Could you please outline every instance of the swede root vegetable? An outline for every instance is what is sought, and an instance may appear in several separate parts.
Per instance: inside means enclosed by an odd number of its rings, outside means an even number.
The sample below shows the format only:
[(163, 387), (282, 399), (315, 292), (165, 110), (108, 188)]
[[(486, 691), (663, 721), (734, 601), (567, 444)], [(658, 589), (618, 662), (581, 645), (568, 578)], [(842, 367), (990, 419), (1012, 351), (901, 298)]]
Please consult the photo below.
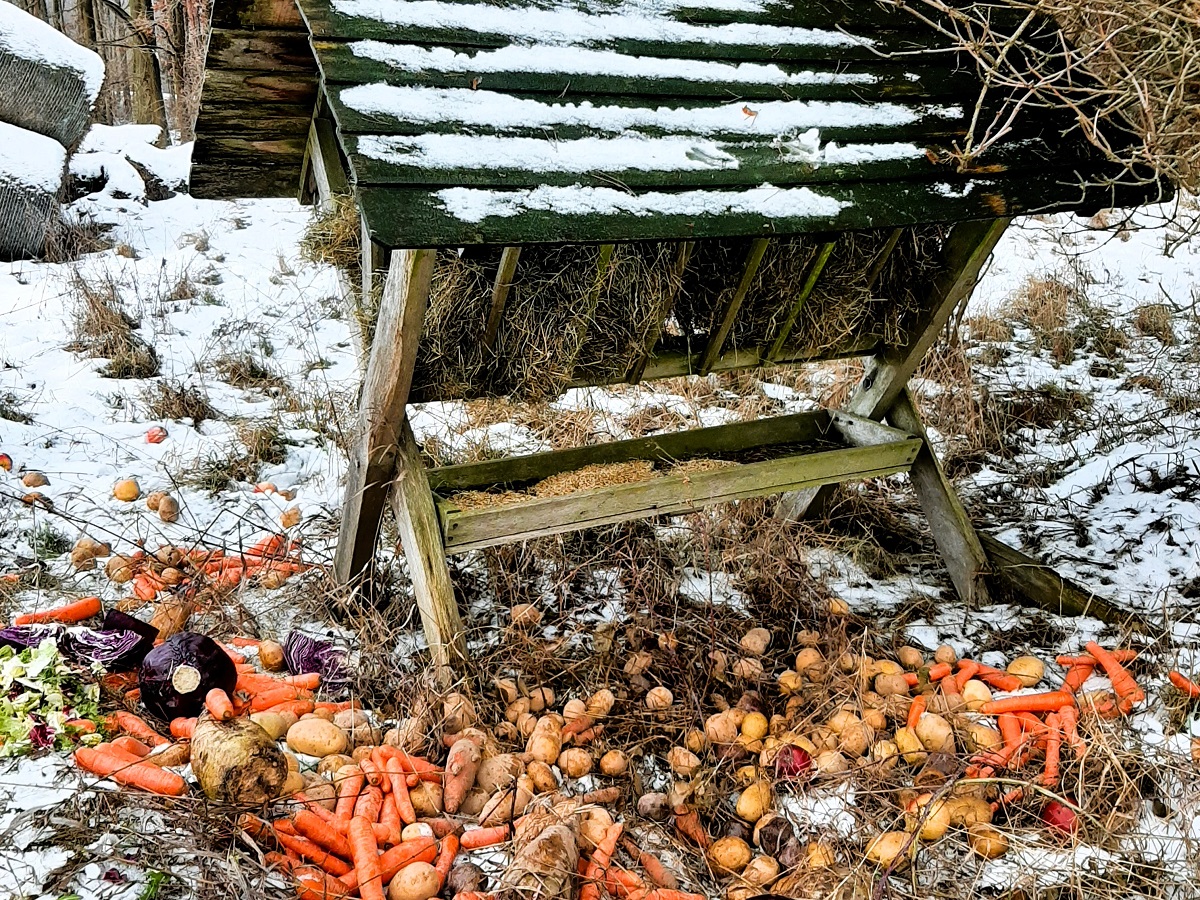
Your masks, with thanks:
[(264, 804), (279, 797), (288, 776), (288, 766), (284, 755), (266, 731), (246, 717), (220, 722), (205, 714), (198, 719), (191, 742), (191, 763), (193, 772), (207, 797), (237, 804)]

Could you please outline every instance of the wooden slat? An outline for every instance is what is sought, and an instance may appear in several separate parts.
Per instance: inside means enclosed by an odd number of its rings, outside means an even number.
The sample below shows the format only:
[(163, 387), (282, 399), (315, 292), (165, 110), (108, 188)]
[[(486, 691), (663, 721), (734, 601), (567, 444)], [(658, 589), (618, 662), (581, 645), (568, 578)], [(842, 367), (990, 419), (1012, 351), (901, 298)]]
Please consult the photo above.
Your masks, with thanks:
[(493, 286), (488, 316), (486, 320), (482, 344), (485, 350), (491, 350), (498, 335), (506, 302), (516, 271), (521, 251), (521, 247), (506, 247), (502, 252)]
[(821, 243), (814, 258), (809, 264), (802, 284), (766, 355), (767, 361), (776, 362), (781, 357), (785, 345), (804, 305), (813, 291), (824, 268), (836, 244), (836, 240), (828, 240)]
[(874, 287), (887, 262), (905, 231), (903, 228), (897, 228), (892, 231), (887, 240), (871, 262), (864, 279), (865, 286), (869, 289)]
[(487, 509), (452, 512), (442, 503), (441, 512), (446, 550), (451, 553), (653, 516), (686, 512), (709, 505), (813, 485), (880, 476), (906, 470), (920, 447), (920, 441), (908, 439), (876, 445), (785, 456), (774, 460), (679, 475), (664, 475), (652, 480), (591, 490), (561, 497), (547, 498)]
[(384, 504), (396, 467), (417, 348), (427, 306), (435, 256), (434, 250), (392, 252), (360, 401), (356, 442), (350, 453), (345, 500), (333, 565), (335, 577), (343, 584), (356, 583), (365, 574), (375, 552)]
[(433, 489), (440, 493), (485, 488), (500, 485), (518, 487), (563, 472), (575, 470), (587, 465), (642, 460), (661, 462), (681, 461), (700, 455), (720, 455), (756, 448), (813, 442), (826, 437), (833, 428), (829, 413), (819, 410), (784, 416), (688, 430), (639, 438), (433, 469), (428, 476)]
[[(769, 216), (757, 210), (731, 210), (699, 215), (691, 213), (644, 215), (622, 211), (603, 214), (565, 214), (559, 209), (524, 209), (513, 215), (488, 217), (479, 222), (463, 221), (448, 212), (436, 192), (360, 186), (359, 197), (373, 238), (384, 246), (456, 247), (474, 244), (506, 245), (573, 240), (581, 243), (641, 240), (673, 240), (885, 228), (1067, 210), (1086, 211), (1134, 204), (1145, 197), (1143, 188), (1079, 186), (1074, 170), (1046, 170), (1014, 179), (977, 179), (963, 197), (951, 185), (934, 182), (819, 186), (813, 194), (845, 204), (839, 212)], [(711, 202), (734, 200), (742, 194), (712, 195)]]
[(221, 0), (212, 4), (211, 21), (211, 28), (215, 30), (228, 29), (238, 30), (271, 29), (289, 29), (301, 30), (305, 28), (303, 20), (294, 0)]
[(202, 100), (203, 104), (261, 109), (263, 105), (281, 104), (286, 106), (305, 107), (311, 113), (317, 94), (317, 77), (315, 73), (301, 75), (297, 73), (278, 74), (255, 69), (223, 69), (209, 68), (205, 70)]
[[(785, 61), (867, 59), (893, 52), (910, 53), (919, 49), (951, 47), (950, 40), (930, 30), (917, 33), (872, 29), (868, 39), (875, 45), (848, 42), (831, 43), (824, 37), (811, 38), (799, 31), (777, 34), (768, 42), (750, 43), (739, 40), (735, 31), (718, 24), (700, 24), (689, 38), (663, 40), (645, 25), (639, 33), (648, 37), (599, 37), (575, 41), (577, 45), (641, 56), (658, 57), (665, 55), (709, 59)], [(469, 12), (463, 16), (463, 27), (428, 24), (410, 24), (419, 20), (405, 15), (403, 5), (395, 8), (401, 20), (389, 22), (341, 13), (327, 0), (302, 0), (300, 6), (313, 36), (318, 39), (393, 40), (402, 35), (406, 43), (456, 47), (495, 47), (508, 45), (518, 38), (536, 42), (540, 34), (530, 28), (530, 20), (522, 18), (522, 9), (514, 7), (509, 14), (513, 26), (506, 26), (506, 32), (488, 30), (488, 24), (475, 25)], [(605, 33), (604, 28), (618, 17), (592, 12), (585, 27), (596, 28), (595, 34)], [(738, 17), (749, 22), (753, 14), (748, 12)], [(529, 15), (538, 17), (542, 10), (532, 8)], [(803, 28), (792, 21), (782, 27)], [(645, 6), (638, 17), (645, 21)]]
[(1162, 630), (1152, 626), (1137, 613), (1117, 606), (1101, 596), (1061, 576), (1051, 567), (981, 531), (978, 536), (987, 555), (995, 578), (1017, 596), (1052, 614), (1071, 617), (1088, 616), (1116, 627), (1127, 628), (1146, 634), (1154, 634)]
[(715, 361), (720, 357), (739, 310), (750, 290), (769, 244), (768, 239), (758, 238), (753, 241), (747, 255), (739, 282), (734, 292), (727, 302), (716, 327), (710, 336), (700, 361), (699, 374), (708, 375)]
[(300, 31), (281, 30), (267, 31), (231, 31), (216, 29), (211, 33), (206, 68), (214, 69), (257, 70), (278, 74), (288, 72), (315, 74), (317, 66), (306, 34)]
[(216, 103), (206, 99), (202, 104), (196, 124), (205, 128), (201, 135), (206, 139), (220, 135), (237, 136), (247, 139), (260, 139), (267, 136), (282, 136), (307, 135), (312, 116), (312, 106), (301, 104), (270, 104)]
[(770, 80), (718, 80), (708, 77), (595, 74), (571, 71), (543, 73), (520, 70), (494, 72), (495, 64), (487, 61), (488, 50), (473, 51), (459, 47), (453, 61), (437, 62), (443, 57), (432, 57), (417, 68), (400, 68), (355, 52), (355, 42), (314, 40), (313, 47), (327, 84), (385, 83), (397, 86), (425, 86), (439, 88), (470, 88), (473, 83), (484, 89), (509, 93), (546, 94), (568, 98), (585, 98), (630, 95), (676, 99), (686, 97), (750, 100), (807, 99), (854, 101), (901, 101), (917, 98), (928, 101), (967, 100), (978, 93), (978, 79), (965, 69), (951, 70), (930, 63), (941, 58), (921, 59), (907, 56), (902, 63), (881, 59), (807, 64), (769, 63), (791, 79), (790, 83), (777, 76)]
[(304, 154), (306, 137), (301, 134), (278, 137), (251, 137), (240, 135), (205, 134), (202, 138), (198, 135), (193, 151), (190, 190), (192, 196), (201, 199), (226, 199), (242, 197), (294, 197)]
[(671, 279), (672, 286), (662, 299), (662, 305), (654, 317), (655, 326), (646, 336), (645, 345), (647, 349), (633, 365), (626, 379), (628, 383), (635, 385), (642, 381), (648, 365), (655, 355), (655, 349), (682, 288), (682, 279), (694, 248), (694, 242), (684, 241), (679, 244), (672, 264)]
[(327, 119), (317, 117), (312, 120), (306, 152), (306, 167), (310, 172), (316, 188), (316, 198), (318, 206), (323, 209), (329, 209), (337, 196), (347, 194), (350, 189), (340, 158), (340, 153), (332, 125)]

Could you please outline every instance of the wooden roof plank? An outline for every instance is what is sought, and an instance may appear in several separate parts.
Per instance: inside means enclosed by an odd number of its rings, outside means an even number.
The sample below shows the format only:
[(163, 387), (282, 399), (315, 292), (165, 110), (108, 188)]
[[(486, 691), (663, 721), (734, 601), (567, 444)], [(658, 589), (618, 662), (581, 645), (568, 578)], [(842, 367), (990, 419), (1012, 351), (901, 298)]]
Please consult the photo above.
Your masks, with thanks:
[(521, 244), (558, 241), (597, 242), (710, 238), (899, 227), (1073, 209), (1083, 211), (1145, 203), (1145, 186), (1083, 187), (1078, 171), (1045, 169), (1011, 178), (979, 179), (966, 190), (941, 182), (879, 182), (785, 189), (767, 185), (750, 190), (631, 193), (611, 188), (539, 189), (532, 191), (478, 191), (462, 187), (434, 192), (393, 187), (359, 187), (359, 199), (372, 239), (387, 247), (449, 247), (479, 244)]
[(773, 62), (760, 64), (716, 61), (698, 65), (696, 60), (651, 59), (583, 50), (575, 52), (574, 63), (552, 69), (543, 59), (545, 47), (510, 45), (499, 49), (458, 52), (448, 49), (405, 44), (316, 40), (312, 44), (327, 84), (384, 83), (399, 86), (422, 86), (440, 88), (467, 88), (526, 94), (546, 93), (569, 98), (586, 96), (703, 97), (726, 99), (921, 100), (930, 101), (972, 98), (979, 85), (973, 73), (906, 61), (906, 65), (886, 60), (824, 61), (809, 65)]

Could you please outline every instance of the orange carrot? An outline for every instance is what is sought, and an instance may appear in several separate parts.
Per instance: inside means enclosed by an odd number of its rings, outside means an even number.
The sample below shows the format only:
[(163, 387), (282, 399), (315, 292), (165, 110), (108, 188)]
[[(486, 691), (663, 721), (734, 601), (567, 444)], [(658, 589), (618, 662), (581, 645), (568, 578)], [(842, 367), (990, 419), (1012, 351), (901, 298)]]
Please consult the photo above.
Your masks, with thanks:
[(383, 794), (383, 800), (379, 824), (376, 830), (379, 842), (390, 845), (400, 844), (402, 823), (391, 793)]
[[(289, 712), (295, 714), (298, 718), (314, 711), (314, 703), (310, 700), (290, 700), (272, 705), (260, 711), (280, 713)], [(253, 701), (248, 705), (253, 709)]]
[(293, 866), (291, 872), (292, 876), (296, 883), (296, 892), (299, 900), (339, 900), (349, 895), (349, 891), (341, 881), (331, 876), (316, 866)]
[(360, 769), (363, 773), (368, 783), (373, 786), (380, 786), (384, 780), (383, 773), (378, 767), (373, 759), (369, 758), (362, 758), (358, 764)]
[(952, 670), (949, 664), (941, 663), (936, 663), (917, 672), (904, 673), (905, 680), (911, 687), (920, 684), (921, 672), (925, 674), (927, 681), (932, 682), (937, 682), (946, 676), (950, 674)]
[(1071, 706), (1062, 708), (1059, 712), (1060, 725), (1065, 739), (1074, 752), (1078, 755), (1086, 751), (1087, 747), (1085, 743), (1078, 733), (1078, 711), (1076, 707)]
[(642, 849), (633, 841), (627, 838), (622, 841), (625, 848), (640, 864), (648, 877), (656, 886), (669, 889), (675, 889), (679, 886), (675, 877), (654, 854)]
[(674, 809), (674, 820), (677, 831), (693, 843), (706, 851), (713, 842), (702, 825), (697, 810), (685, 806), (681, 806)]
[(1000, 714), (997, 718), (997, 724), (1003, 738), (1005, 746), (1019, 746), (1022, 741), (1022, 730), (1020, 720), (1010, 713), (1006, 714)]
[(372, 824), (378, 823), (383, 803), (383, 795), (379, 788), (372, 786), (367, 786), (356, 800), (353, 816), (364, 818)]
[(1062, 689), (1073, 693), (1077, 693), (1092, 674), (1096, 665), (1092, 663), (1090, 664), (1078, 664), (1070, 667), (1067, 672), (1064, 678)]
[(927, 700), (924, 694), (919, 694), (911, 700), (909, 707), (906, 720), (906, 726), (911, 729), (915, 729), (918, 722), (921, 716), (925, 711), (927, 706)]
[(980, 670), (980, 665), (972, 661), (966, 661), (965, 664), (960, 666), (959, 670), (955, 675), (955, 682), (959, 693), (961, 694), (967, 682), (971, 680)]
[(359, 773), (344, 776), (338, 785), (338, 797), (334, 814), (341, 820), (348, 821), (353, 815), (355, 805), (364, 788), (365, 778)]
[(89, 734), (96, 733), (97, 729), (96, 723), (91, 720), (79, 718), (65, 720), (64, 726), (77, 732)]
[(230, 646), (239, 649), (256, 648), (261, 644), (260, 640), (246, 637), (240, 637), (236, 636), (228, 639), (225, 643)]
[[(993, 687), (1006, 691), (1014, 691), (1022, 688), (1023, 684), (1019, 679), (1002, 670), (979, 663), (973, 663), (978, 666), (976, 677)], [(958, 663), (959, 667), (966, 665), (968, 661), (963, 660)]]
[(361, 710), (362, 708), (359, 702), (355, 700), (349, 700), (335, 702), (323, 701), (315, 704), (316, 711), (336, 713), (350, 709)]
[(138, 788), (153, 793), (172, 796), (185, 796), (188, 787), (181, 776), (157, 767), (138, 763), (130, 765), (125, 756), (116, 754), (109, 748), (95, 748), (79, 747), (74, 754), (75, 762), (87, 772), (111, 779), (122, 786)]
[(288, 685), (307, 690), (315, 690), (320, 687), (321, 681), (321, 676), (317, 673), (303, 673), (305, 674), (280, 676), (274, 680), (278, 683)]
[(443, 775), (443, 770), (424, 758), (411, 755), (399, 748), (385, 745), (378, 748), (384, 757), (397, 759), (403, 772), (415, 774), (422, 780), (441, 783)]
[(111, 746), (132, 753), (139, 758), (143, 758), (149, 755), (151, 748), (129, 735), (122, 735), (112, 741)]
[(196, 724), (196, 718), (192, 717), (191, 718), (179, 717), (171, 721), (170, 726), (170, 730), (171, 736), (178, 740), (191, 740)]
[(235, 713), (233, 704), (226, 692), (219, 688), (213, 688), (205, 695), (205, 706), (210, 716), (219, 721), (228, 721), (234, 717)]
[(339, 877), (351, 871), (351, 866), (342, 859), (302, 836), (287, 833), (286, 820), (274, 824), (275, 837), (281, 846), (291, 850), (303, 858), (312, 862), (330, 874)]
[(1059, 713), (1050, 713), (1046, 718), (1047, 733), (1045, 757), (1045, 767), (1041, 782), (1048, 787), (1054, 787), (1058, 784), (1062, 735)]
[(348, 839), (353, 851), (352, 857), (358, 880), (358, 890), (362, 900), (384, 900), (382, 874), (379, 862), (379, 852), (371, 821), (357, 815), (351, 819), (348, 832)]
[[(1100, 663), (1092, 654), (1081, 654), (1079, 655), (1062, 655), (1056, 656), (1056, 662), (1060, 667), (1065, 668), (1081, 665), (1089, 665), (1094, 667)], [(1138, 655), (1138, 651), (1126, 648), (1122, 648), (1109, 651), (1116, 660), (1122, 663), (1130, 662), (1136, 659)]]
[(1168, 673), (1168, 677), (1172, 685), (1182, 692), (1188, 697), (1192, 699), (1200, 698), (1200, 685), (1189, 679), (1178, 671), (1173, 670)]
[(239, 676), (246, 675), (252, 675), (257, 673), (257, 670), (253, 664), (246, 663), (244, 664), (235, 664), (235, 670)]
[(269, 690), (256, 692), (250, 691), (253, 695), (251, 706), (252, 711), (266, 711), (272, 707), (283, 703), (300, 700), (312, 700), (311, 692), (288, 685), (283, 685)]
[(23, 625), (53, 623), (66, 624), (74, 624), (100, 614), (102, 610), (102, 605), (100, 599), (96, 597), (87, 597), (63, 606), (39, 612), (20, 615), (14, 618), (13, 624), (19, 626)]
[(703, 895), (690, 893), (678, 890), (673, 890), (662, 888), (656, 888), (646, 893), (640, 899), (631, 894), (630, 900), (707, 900)]
[(1122, 713), (1127, 714), (1132, 711), (1133, 706), (1145, 699), (1145, 694), (1135, 680), (1111, 652), (1092, 641), (1084, 645), (1087, 652), (1096, 659), (1104, 669), (1110, 680), (1118, 700), (1118, 707)]
[(1007, 712), (1029, 711), (1034, 712), (1056, 711), (1064, 706), (1073, 705), (1075, 701), (1074, 695), (1066, 691), (1052, 691), (1040, 693), (1012, 696), (987, 702), (981, 705), (979, 712), (985, 715), (994, 715)]
[(623, 829), (623, 823), (614, 823), (607, 828), (603, 838), (596, 847), (593, 853), (592, 858), (586, 870), (585, 877), (579, 892), (579, 900), (600, 900), (600, 885), (604, 880), (608, 867), (615, 852)]
[(392, 787), (391, 794), (403, 824), (414, 824), (417, 819), (416, 813), (410, 797), (406, 778), (398, 761), (394, 758), (388, 758), (385, 762), (385, 770)]
[(460, 844), (463, 850), (471, 850), (506, 842), (509, 838), (510, 826), (506, 824), (497, 826), (483, 827), (464, 831), (460, 839)]
[[(429, 837), (423, 837), (397, 844), (379, 856), (379, 866), (382, 883), (389, 883), (401, 869), (415, 862), (434, 863), (437, 853), (436, 841)], [(345, 881), (349, 884), (349, 877)]]
[(126, 711), (118, 711), (112, 715), (118, 729), (137, 738), (152, 747), (170, 744), (170, 740), (158, 734), (151, 726), (138, 716)]
[(294, 802), (301, 804), (303, 808), (317, 816), (326, 824), (334, 828), (338, 828), (337, 820), (335, 814), (327, 809), (318, 801), (311, 798), (304, 791), (296, 791), (291, 798)]
[(144, 571), (135, 574), (132, 580), (132, 592), (136, 598), (147, 601), (153, 600), (159, 592), (165, 590), (167, 586), (164, 582), (154, 576), (149, 572)]
[(234, 665), (247, 663), (247, 658), (237, 650), (232, 647), (220, 642), (217, 643), (225, 653), (236, 664)]
[(326, 850), (347, 859), (351, 858), (352, 854), (351, 848), (345, 836), (322, 819), (314, 812), (308, 809), (299, 809), (292, 818), (296, 832)]
[(605, 878), (605, 887), (612, 896), (628, 898), (633, 892), (648, 890), (646, 882), (637, 874), (617, 865), (610, 865)]
[(439, 889), (444, 886), (452, 864), (458, 852), (459, 846), (459, 839), (454, 833), (443, 838), (435, 864), (435, 868), (439, 877)]
[(443, 800), (445, 812), (452, 814), (457, 813), (469, 790), (474, 784), (477, 772), (482, 759), (481, 745), (477, 739), (467, 738), (460, 738), (453, 743), (446, 761), (443, 791)]

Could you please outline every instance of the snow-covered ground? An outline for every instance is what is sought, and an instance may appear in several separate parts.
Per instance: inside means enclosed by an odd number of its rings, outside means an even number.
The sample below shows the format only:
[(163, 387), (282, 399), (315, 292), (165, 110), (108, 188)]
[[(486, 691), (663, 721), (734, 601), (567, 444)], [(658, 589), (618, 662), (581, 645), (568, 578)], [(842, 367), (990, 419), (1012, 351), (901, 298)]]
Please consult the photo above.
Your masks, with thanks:
[[(311, 563), (329, 560), (346, 463), (337, 438), (350, 433), (359, 372), (353, 329), (334, 269), (304, 261), (298, 246), (311, 212), (292, 201), (201, 202), (183, 194), (147, 203), (140, 167), (173, 185), (186, 161), (186, 150), (157, 150), (145, 128), (95, 130), (71, 164), (74, 175), (108, 182), (71, 207), (76, 219), (108, 224), (113, 248), (66, 263), (15, 262), (0, 270), (0, 448), (14, 463), (0, 483), (0, 572), (28, 571), (38, 558), (55, 580), (12, 594), (7, 614), (55, 605), (65, 593), (121, 596), (99, 570), (75, 572), (54, 533), (70, 543), (82, 535), (111, 542), (116, 553), (165, 544), (241, 548), (278, 529), (283, 511), (298, 506), (301, 520), (290, 528)], [(972, 341), (970, 352), (979, 383), (996, 398), (1032, 391), (1072, 392), (1085, 399), (1074, 414), (1021, 431), (1018, 451), (985, 458), (960, 483), (975, 520), (1117, 602), (1168, 624), (1175, 643), (1158, 649), (1188, 672), (1200, 628), (1190, 603), (1200, 591), (1200, 434), (1197, 417), (1200, 240), (1164, 250), (1166, 236), (1149, 211), (1129, 224), (1100, 230), (1068, 217), (1021, 221), (1003, 239), (967, 315), (1001, 314), (1032, 278), (1056, 275), (1079, 287), (1088, 303), (1070, 308), (1075, 349), (1057, 352), (1032, 328), (1019, 325), (1010, 341)], [(1042, 616), (1002, 604), (970, 613), (951, 601), (941, 572), (928, 567), (886, 579), (865, 572), (848, 555), (817, 547), (807, 553), (811, 568), (856, 611), (890, 618), (920, 598), (939, 613), (903, 619), (907, 639), (930, 650), (946, 641), (962, 652), (978, 650), (997, 634), (1044, 624), (1051, 629), (1037, 650), (1072, 650), (1105, 631), (1100, 621)], [(148, 876), (136, 866), (69, 863), (121, 854), (121, 847), (64, 851), (21, 818), (7, 868), (0, 866), (0, 896), (54, 897), (52, 882), (87, 899), (141, 896)], [(596, 413), (597, 428), (624, 438), (635, 415), (653, 408), (705, 426), (735, 418), (745, 397), (647, 385), (572, 391), (553, 405), (562, 414)], [(81, 351), (75, 325), (86, 296), (111, 291), (157, 357), (158, 375), (142, 378), (105, 377), (106, 360)], [(453, 452), (543, 450), (547, 439), (526, 423), (484, 420), (461, 403), (441, 403), (412, 410), (414, 430)], [(62, 801), (74, 775), (53, 755), (0, 772), (0, 832), (26, 811), (47, 811)], [(196, 473), (245, 450), (242, 441), (251, 428), (275, 428), (283, 456), (214, 491), (195, 483)], [(1035, 840), (981, 875), (981, 885), (1009, 885), (1024, 866), (1066, 871), (1087, 861), (1065, 849), (1053, 860)], [(745, 600), (730, 574), (692, 566), (680, 573), (680, 597), (740, 608)], [(1137, 852), (1170, 862), (1200, 833), (1196, 810), (1181, 807), (1168, 826), (1155, 820), (1142, 829), (1158, 843)], [(216, 412), (202, 423), (152, 415), (153, 392), (161, 385), (194, 388)], [(852, 790), (812, 796), (793, 812), (807, 823), (854, 831)], [(811, 408), (828, 371), (804, 391), (792, 380), (749, 387), (754, 400), (779, 412)], [(179, 521), (166, 524), (141, 502), (124, 503), (111, 496), (116, 479), (136, 478), (143, 493), (166, 489), (181, 501)], [(1187, 736), (1166, 734), (1156, 705), (1134, 724), (1162, 752), (1187, 754)], [(1175, 342), (1138, 331), (1139, 309), (1166, 303)], [(280, 631), (296, 612), (247, 590), (244, 603)], [(28, 472), (42, 472), (52, 511), (22, 502)], [(1101, 353), (1094, 338), (1102, 320), (1129, 339), (1116, 353)], [(228, 360), (253, 360), (258, 374), (249, 381), (232, 373)], [(609, 603), (589, 612), (593, 621), (615, 618), (621, 606)], [(599, 593), (620, 591), (618, 579), (596, 572)], [(678, 539), (679, 525), (663, 525), (658, 532), (665, 543)], [(162, 443), (147, 443), (147, 432), (159, 425), (169, 434)], [(968, 388), (928, 382), (924, 394)]]

